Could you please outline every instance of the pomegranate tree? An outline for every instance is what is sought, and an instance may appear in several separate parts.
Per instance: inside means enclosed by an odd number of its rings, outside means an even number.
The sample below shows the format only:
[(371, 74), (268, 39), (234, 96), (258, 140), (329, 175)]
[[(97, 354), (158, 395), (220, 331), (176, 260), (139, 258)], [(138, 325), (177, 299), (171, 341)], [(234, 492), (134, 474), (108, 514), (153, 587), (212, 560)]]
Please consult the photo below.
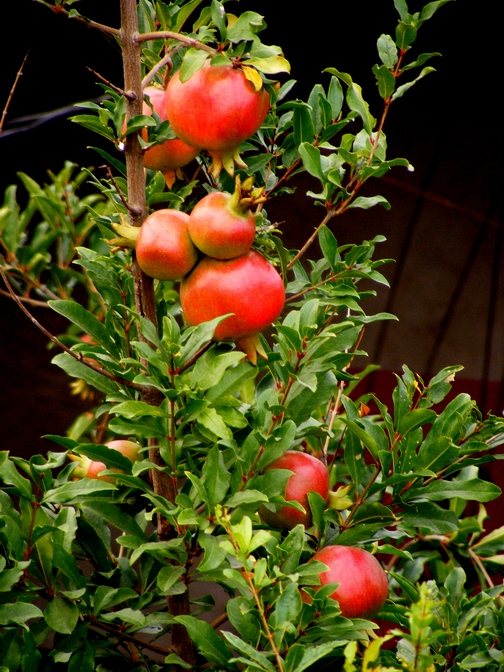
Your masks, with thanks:
[(223, 165), (232, 174), (234, 161), (242, 167), (246, 167), (238, 154), (241, 143), (255, 133), (265, 119), (269, 105), (269, 95), (263, 86), (258, 91), (241, 69), (228, 65), (212, 65), (208, 61), (187, 80), (183, 81), (178, 70), (169, 81), (166, 92), (166, 106), (167, 116), (176, 135), (191, 146), (207, 150), (213, 158), (212, 174), (217, 178)]
[[(388, 0), (400, 16), (394, 33), (379, 35), (374, 73), (383, 103), (376, 117), (351, 75), (328, 66), (305, 100), (299, 99), (280, 48), (260, 42), (264, 18), (252, 10), (230, 15), (223, 0), (121, 0), (120, 28), (79, 15), (80, 6), (112, 4), (49, 0), (41, 4), (107, 34), (124, 56), (123, 75), (109, 71), (104, 100), (88, 102), (74, 121), (108, 139), (117, 157), (98, 147), (100, 167), (74, 174), (69, 162), (45, 187), (22, 175), (30, 197), (23, 208), (10, 186), (0, 211), (2, 289), (60, 350), (52, 362), (97, 392), (64, 436), (46, 436), (59, 450), (25, 459), (11, 454), (20, 447), (17, 433), (5, 433), (6, 450), (0, 452), (0, 669), (45, 672), (60, 664), (67, 670), (261, 670), (268, 672), (323, 670), (497, 670), (504, 659), (503, 587), (492, 581), (502, 567), (504, 536), (502, 528), (486, 532), (491, 503), (501, 492), (494, 482), (478, 476), (479, 466), (503, 456), (493, 454), (504, 442), (504, 419), (482, 414), (468, 394), (458, 394), (445, 403), (457, 366), (447, 367), (425, 382), (405, 365), (386, 404), (372, 388), (360, 343), (367, 324), (392, 317), (388, 313), (367, 315), (375, 283), (387, 284), (374, 250), (381, 239), (370, 216), (367, 240), (350, 242), (353, 209), (389, 204), (364, 183), (408, 161), (389, 157), (384, 123), (402, 95), (432, 70), (424, 65), (434, 53), (411, 55), (419, 27), (447, 2), (436, 0), (411, 14), (405, 0)], [(164, 146), (146, 148), (142, 136), (162, 142), (169, 136), (142, 113), (143, 87), (170, 78), (166, 114), (182, 142), (213, 155), (212, 175), (202, 151), (191, 179), (185, 174), (168, 190), (157, 168), (166, 169)], [(63, 337), (53, 336), (33, 314), (44, 301), (72, 324)], [(331, 63), (342, 68), (340, 39), (354, 34), (352, 54), (360, 54), (364, 23), (370, 23), (367, 8), (360, 22), (331, 42)], [(107, 440), (112, 436), (134, 437), (131, 458), (145, 445), (145, 459), (132, 466)], [(365, 619), (388, 614), (398, 630), (377, 638)], [(325, 3), (322, 20), (342, 26), (340, 12), (358, 3)], [(305, 65), (322, 44), (319, 23), (314, 41), (297, 35)], [(376, 557), (385, 557), (393, 582), (390, 609), (382, 609), (388, 593), (387, 576)], [(163, 119), (163, 94), (147, 89), (157, 115)], [(250, 194), (231, 195), (233, 169)], [(252, 205), (257, 231), (243, 201), (253, 197), (252, 180), (261, 193)], [(294, 234), (293, 208), (303, 208), (303, 223)], [(6, 356), (14, 366), (20, 359), (13, 340)], [(233, 166), (241, 142), (248, 162)], [(300, 198), (292, 206), (287, 195), (296, 189)], [(328, 492), (329, 474), (341, 487)], [(77, 189), (86, 181), (86, 196), (81, 200)]]

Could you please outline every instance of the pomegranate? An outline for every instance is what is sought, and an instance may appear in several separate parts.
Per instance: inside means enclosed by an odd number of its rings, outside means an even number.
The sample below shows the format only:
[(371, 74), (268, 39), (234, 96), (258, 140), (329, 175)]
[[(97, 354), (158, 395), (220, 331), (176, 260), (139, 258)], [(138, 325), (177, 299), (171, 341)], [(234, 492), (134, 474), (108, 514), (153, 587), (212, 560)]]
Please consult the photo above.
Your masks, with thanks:
[(241, 255), (250, 249), (255, 237), (255, 222), (253, 214), (249, 209), (250, 199), (245, 199), (245, 205), (241, 199), (240, 179), (237, 179), (236, 188), (234, 194), (215, 191), (208, 194), (199, 201), (191, 212), (188, 225), (189, 234), (196, 247), (206, 255), (221, 260), (230, 259)]
[[(101, 472), (108, 469), (104, 462), (92, 460), (85, 456), (80, 456), (69, 454), (69, 458), (79, 463), (73, 473), (73, 479), (88, 478), (101, 480), (115, 484), (116, 480), (113, 476), (99, 476)], [(109, 442), (104, 445), (113, 450), (116, 450), (129, 459), (132, 463), (141, 459), (141, 447), (139, 444), (129, 440), (117, 439)]]
[[(338, 601), (343, 616), (349, 618), (373, 618), (380, 610), (388, 597), (388, 584), (385, 572), (375, 556), (362, 548), (338, 545), (330, 545), (315, 553), (312, 559), (321, 561), (330, 568), (319, 575), (322, 586), (336, 581), (341, 585), (331, 594), (332, 598)], [(303, 598), (309, 600), (304, 593)]]
[(308, 493), (312, 491), (318, 492), (326, 501), (329, 495), (329, 473), (327, 468), (321, 461), (309, 454), (298, 451), (288, 451), (271, 463), (266, 470), (275, 469), (286, 469), (294, 472), (287, 482), (285, 493), (285, 499), (289, 501), (294, 500), (301, 504), (305, 509), (305, 513), (289, 506), (284, 506), (277, 512), (271, 511), (263, 506), (260, 510), (261, 519), (273, 527), (290, 530), (298, 524), (302, 524), (306, 527), (311, 527), (312, 519), (308, 501)]
[(265, 118), (269, 107), (269, 96), (263, 87), (257, 92), (241, 70), (229, 65), (220, 65), (212, 66), (208, 60), (203, 67), (197, 71), (186, 81), (182, 82), (178, 71), (170, 80), (166, 90), (166, 108), (167, 116), (176, 135), (191, 146), (208, 150), (213, 160), (211, 171), (214, 177), (218, 176), (223, 165), (229, 173), (233, 173), (234, 162), (243, 167), (247, 167), (238, 155), (239, 145), (256, 132)]
[(180, 211), (172, 209), (161, 209), (148, 216), (140, 228), (135, 246), (137, 260), (140, 267), (145, 273), (151, 277), (162, 280), (178, 280), (188, 273), (196, 263), (198, 255), (197, 249), (191, 241), (188, 231), (188, 225), (189, 215)]
[(219, 260), (208, 257), (204, 257), (187, 277), (182, 280), (180, 290), (181, 305), (188, 325), (193, 326), (228, 313), (234, 313), (217, 326), (214, 336), (216, 341), (235, 341), (253, 363), (257, 361), (256, 352), (265, 355), (259, 341), (259, 333), (273, 322), (281, 313), (285, 299), (285, 292), (282, 280), (275, 268), (263, 257), (254, 250), (249, 250), (246, 254), (227, 260)]
[[(176, 177), (176, 171), (187, 164), (194, 159), (200, 151), (177, 138), (153, 146), (147, 149), (144, 154), (144, 164), (146, 168), (156, 170), (162, 171), (165, 177), (166, 182), (169, 188), (173, 187)], [(148, 95), (153, 109), (162, 121), (167, 120), (165, 99), (166, 91), (154, 86), (149, 86), (144, 89), (144, 94)], [(151, 107), (144, 100), (142, 113), (145, 115), (152, 115)], [(147, 128), (141, 133), (144, 140), (148, 139)]]

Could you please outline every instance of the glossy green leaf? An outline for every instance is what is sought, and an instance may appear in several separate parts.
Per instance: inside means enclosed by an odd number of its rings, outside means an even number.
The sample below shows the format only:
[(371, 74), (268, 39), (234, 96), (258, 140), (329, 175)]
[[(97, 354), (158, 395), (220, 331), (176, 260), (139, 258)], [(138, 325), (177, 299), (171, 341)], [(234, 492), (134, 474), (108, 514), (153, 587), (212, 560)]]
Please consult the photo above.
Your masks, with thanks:
[(74, 631), (79, 619), (79, 610), (76, 604), (63, 598), (56, 596), (48, 604), (44, 611), (44, 619), (49, 626), (56, 632), (63, 634), (70, 634)]
[(389, 210), (391, 206), (389, 202), (383, 197), (378, 195), (371, 197), (358, 197), (351, 203), (347, 207), (347, 209), (356, 208), (364, 209), (368, 209), (376, 205), (380, 205)]
[(208, 498), (208, 504), (212, 507), (223, 502), (230, 483), (231, 476), (225, 465), (222, 453), (216, 444), (207, 455), (203, 466), (202, 475), (202, 483), (204, 484)]
[(254, 669), (263, 670), (267, 672), (275, 672), (275, 668), (266, 656), (255, 648), (248, 644), (231, 632), (223, 631), (223, 634), (231, 646), (242, 654), (240, 657), (234, 659), (234, 661), (250, 665)]
[(191, 48), (186, 51), (183, 62), (180, 69), (180, 78), (181, 82), (185, 82), (189, 80), (191, 76), (203, 66), (209, 55), (205, 51)]
[(402, 516), (404, 523), (410, 526), (423, 528), (427, 529), (436, 534), (450, 534), (459, 528), (459, 521), (457, 517), (453, 512), (431, 502), (422, 502), (411, 506), (407, 506), (403, 511)]
[(351, 110), (355, 111), (361, 118), (365, 129), (370, 135), (372, 132), (376, 121), (370, 113), (369, 110), (369, 104), (364, 100), (361, 87), (353, 82), (348, 88), (346, 96), (346, 100)]
[(304, 166), (309, 173), (320, 180), (324, 179), (321, 163), (321, 155), (319, 149), (308, 142), (302, 142), (299, 147), (299, 152)]
[(421, 72), (420, 75), (413, 80), (409, 82), (398, 87), (394, 94), (392, 96), (392, 100), (396, 100), (404, 95), (404, 93), (422, 79), (428, 74), (435, 71), (435, 69), (431, 67), (424, 67)]
[(234, 657), (232, 653), (221, 638), (217, 635), (213, 628), (206, 622), (200, 620), (193, 616), (186, 615), (175, 617), (175, 621), (185, 626), (191, 638), (194, 642), (199, 650), (207, 659), (228, 670), (237, 670), (236, 664), (228, 662)]
[(398, 60), (398, 54), (396, 45), (390, 35), (382, 34), (377, 42), (377, 48), (380, 59), (384, 65), (389, 71), (393, 69)]
[(7, 603), (0, 605), (0, 624), (5, 625), (12, 623), (24, 626), (27, 620), (41, 618), (43, 614), (38, 607), (33, 604), (22, 602), (15, 602), (13, 603)]
[(412, 488), (405, 493), (404, 498), (407, 501), (440, 501), (457, 497), (466, 500), (470, 500), (480, 502), (486, 502), (491, 501), (498, 497), (501, 493), (501, 489), (496, 485), (477, 478), (473, 478), (465, 481), (456, 481), (436, 480), (419, 488)]
[(83, 364), (67, 353), (65, 352), (53, 357), (52, 362), (61, 368), (71, 377), (83, 379), (88, 384), (94, 387), (105, 394), (117, 392), (117, 385), (107, 377)]
[(373, 72), (377, 81), (377, 83), (380, 95), (384, 100), (388, 100), (395, 90), (396, 80), (394, 76), (384, 64), (379, 66), (375, 65), (373, 68)]
[(299, 103), (294, 107), (293, 116), (293, 122), (294, 140), (297, 147), (304, 143), (308, 144), (313, 143), (315, 133), (311, 113), (311, 108), (305, 103)]

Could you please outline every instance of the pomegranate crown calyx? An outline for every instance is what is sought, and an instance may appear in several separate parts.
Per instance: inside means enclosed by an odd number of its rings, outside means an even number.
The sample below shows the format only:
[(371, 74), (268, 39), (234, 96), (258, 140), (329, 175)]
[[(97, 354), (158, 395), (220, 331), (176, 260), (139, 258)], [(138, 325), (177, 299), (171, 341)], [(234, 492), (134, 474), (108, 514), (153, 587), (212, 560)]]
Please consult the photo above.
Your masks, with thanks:
[(242, 216), (246, 214), (254, 205), (257, 205), (266, 201), (266, 197), (264, 195), (264, 187), (258, 187), (253, 190), (253, 176), (249, 177), (242, 183), (239, 175), (237, 175), (235, 179), (235, 189), (230, 199), (228, 207), (232, 211)]

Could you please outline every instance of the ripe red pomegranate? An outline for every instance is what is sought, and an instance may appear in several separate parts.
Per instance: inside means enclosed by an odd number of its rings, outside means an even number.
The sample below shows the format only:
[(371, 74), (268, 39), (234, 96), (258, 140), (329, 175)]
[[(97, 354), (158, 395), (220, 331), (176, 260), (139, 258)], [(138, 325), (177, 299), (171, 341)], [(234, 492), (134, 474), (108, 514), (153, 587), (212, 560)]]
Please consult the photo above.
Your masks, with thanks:
[(281, 313), (285, 299), (285, 292), (282, 280), (275, 268), (263, 257), (254, 250), (249, 250), (246, 254), (229, 260), (219, 260), (208, 257), (204, 257), (187, 277), (182, 280), (180, 290), (181, 305), (187, 322), (191, 327), (229, 313), (235, 313), (217, 326), (214, 337), (218, 341), (236, 341), (239, 347), (244, 350), (251, 361), (255, 364), (257, 350), (262, 354), (259, 343), (259, 333), (273, 322)]
[[(194, 159), (200, 150), (190, 146), (181, 140), (176, 138), (154, 146), (146, 150), (144, 154), (144, 164), (146, 168), (161, 171), (164, 173), (168, 187), (173, 186), (176, 178), (176, 171), (187, 164)], [(155, 86), (149, 86), (144, 89), (144, 95), (148, 95), (153, 109), (162, 121), (167, 120), (166, 109), (166, 91)], [(142, 113), (151, 116), (152, 112), (151, 108), (144, 100)], [(148, 140), (148, 133), (146, 128), (142, 133), (143, 140)]]
[(256, 230), (254, 216), (249, 209), (240, 207), (239, 200), (239, 195), (215, 191), (209, 193), (198, 202), (191, 212), (188, 225), (189, 234), (196, 247), (206, 255), (220, 260), (230, 259), (241, 255), (249, 250), (254, 240)]
[(289, 501), (294, 500), (301, 504), (305, 509), (305, 513), (289, 506), (284, 506), (277, 512), (273, 512), (263, 506), (260, 510), (260, 515), (264, 522), (274, 527), (286, 530), (290, 530), (298, 524), (303, 524), (306, 528), (311, 526), (312, 517), (308, 501), (308, 493), (313, 491), (318, 492), (326, 501), (329, 495), (329, 473), (327, 468), (321, 461), (309, 454), (297, 451), (288, 451), (271, 463), (266, 470), (275, 469), (286, 469), (294, 472), (287, 482), (285, 493), (285, 499)]
[[(101, 472), (108, 468), (102, 461), (95, 461), (85, 456), (80, 456), (69, 454), (69, 458), (80, 463), (73, 472), (73, 479), (88, 478), (101, 480), (115, 484), (116, 480), (113, 476), (99, 476)], [(116, 450), (129, 459), (133, 463), (141, 458), (141, 446), (137, 443), (127, 440), (120, 439), (113, 440), (105, 444), (109, 449)]]
[(312, 559), (321, 561), (329, 567), (328, 571), (323, 572), (319, 575), (322, 585), (338, 581), (339, 587), (332, 593), (331, 598), (338, 600), (343, 616), (350, 618), (373, 618), (380, 610), (384, 604), (388, 595), (388, 584), (385, 572), (375, 556), (362, 548), (338, 545), (330, 545), (315, 553)]
[(269, 105), (269, 95), (263, 87), (257, 92), (241, 70), (229, 65), (212, 66), (208, 60), (203, 67), (197, 71), (186, 81), (182, 82), (178, 71), (169, 81), (166, 92), (166, 106), (167, 116), (176, 135), (191, 146), (208, 150), (213, 159), (212, 175), (219, 176), (222, 165), (232, 174), (233, 160), (243, 167), (244, 165), (238, 154), (239, 145), (256, 132), (266, 117)]
[(137, 260), (140, 267), (145, 273), (151, 277), (162, 280), (179, 280), (191, 270), (197, 261), (198, 252), (190, 238), (188, 231), (188, 225), (189, 215), (180, 211), (172, 209), (161, 209), (149, 215), (140, 228), (135, 246)]

